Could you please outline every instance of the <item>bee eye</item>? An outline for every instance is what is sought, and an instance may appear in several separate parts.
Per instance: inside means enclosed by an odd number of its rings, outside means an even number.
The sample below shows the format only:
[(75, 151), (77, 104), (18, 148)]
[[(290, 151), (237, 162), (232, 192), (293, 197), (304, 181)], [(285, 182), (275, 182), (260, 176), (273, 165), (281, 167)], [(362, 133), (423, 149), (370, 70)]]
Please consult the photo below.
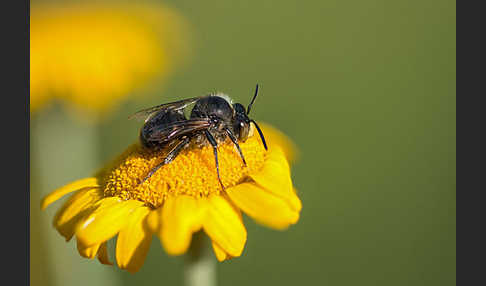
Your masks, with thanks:
[(249, 131), (249, 125), (244, 122), (240, 121), (242, 122), (239, 122), (239, 138), (241, 141), (245, 141), (248, 137)]

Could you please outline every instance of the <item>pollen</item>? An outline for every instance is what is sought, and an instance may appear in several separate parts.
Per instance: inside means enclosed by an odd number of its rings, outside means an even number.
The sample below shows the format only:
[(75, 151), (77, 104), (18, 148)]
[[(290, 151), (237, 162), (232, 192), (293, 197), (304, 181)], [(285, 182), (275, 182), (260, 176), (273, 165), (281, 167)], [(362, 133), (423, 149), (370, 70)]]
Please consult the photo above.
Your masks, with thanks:
[[(218, 194), (223, 190), (217, 176), (216, 164), (212, 146), (210, 145), (200, 147), (193, 145), (182, 150), (174, 160), (158, 169), (151, 177), (143, 181), (150, 171), (163, 161), (167, 154), (167, 150), (154, 151), (144, 148), (139, 144), (134, 144), (115, 161), (110, 168), (102, 173), (102, 186), (105, 196), (117, 196), (124, 200), (133, 199), (139, 200), (154, 208), (159, 207), (168, 195), (178, 195), (183, 194), (198, 197), (205, 197), (214, 193)], [(259, 136), (250, 136), (246, 141), (239, 143), (246, 161), (248, 165), (245, 166), (235, 146), (229, 139), (218, 145), (218, 158), (221, 181), (226, 189), (247, 180), (249, 174), (256, 172), (263, 167), (266, 152)]]

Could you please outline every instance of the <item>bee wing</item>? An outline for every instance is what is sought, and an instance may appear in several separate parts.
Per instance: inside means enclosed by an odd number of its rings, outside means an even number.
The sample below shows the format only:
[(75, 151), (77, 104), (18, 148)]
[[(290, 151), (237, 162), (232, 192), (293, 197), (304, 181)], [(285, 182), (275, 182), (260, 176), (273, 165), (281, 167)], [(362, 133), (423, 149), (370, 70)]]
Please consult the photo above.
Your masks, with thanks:
[(200, 97), (195, 97), (181, 100), (169, 103), (162, 104), (157, 106), (155, 106), (141, 110), (129, 116), (128, 119), (136, 119), (143, 120), (147, 121), (151, 116), (160, 111), (174, 110), (178, 110), (183, 109), (189, 105), (195, 102), (205, 96), (198, 96)]
[(150, 136), (145, 140), (152, 141), (161, 143), (165, 143), (170, 141), (181, 136), (188, 135), (196, 131), (203, 130), (209, 127), (210, 123), (209, 119), (198, 118), (194, 119), (189, 119), (187, 120), (174, 122), (164, 126), (155, 126), (150, 129)]

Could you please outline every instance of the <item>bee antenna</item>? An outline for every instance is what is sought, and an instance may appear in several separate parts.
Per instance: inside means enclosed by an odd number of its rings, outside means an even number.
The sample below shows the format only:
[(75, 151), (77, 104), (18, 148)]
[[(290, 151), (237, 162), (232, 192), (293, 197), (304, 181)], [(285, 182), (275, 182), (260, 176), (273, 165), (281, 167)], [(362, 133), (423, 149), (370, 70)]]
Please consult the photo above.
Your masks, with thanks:
[(268, 150), (267, 144), (262, 131), (258, 125), (255, 120), (251, 119), (250, 121), (254, 124), (259, 134), (265, 149), (266, 150)]
[(252, 106), (258, 94), (258, 87), (259, 87), (257, 83), (255, 93), (250, 103), (247, 108), (247, 114), (249, 114)]

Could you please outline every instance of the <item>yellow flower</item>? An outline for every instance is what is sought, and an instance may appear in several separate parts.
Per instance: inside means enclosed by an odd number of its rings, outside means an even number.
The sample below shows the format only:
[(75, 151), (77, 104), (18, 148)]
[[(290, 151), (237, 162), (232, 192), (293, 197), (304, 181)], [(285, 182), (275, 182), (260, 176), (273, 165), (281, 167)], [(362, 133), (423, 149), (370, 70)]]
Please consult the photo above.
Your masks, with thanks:
[(117, 105), (122, 97), (127, 97), (137, 89), (156, 79), (159, 81), (165, 78), (170, 70), (188, 54), (187, 24), (175, 11), (164, 6), (153, 4), (120, 4), (114, 5), (89, 3), (68, 4), (62, 3), (55, 6), (46, 4), (35, 4), (31, 6), (30, 29), (30, 111), (35, 111), (56, 97), (63, 99), (65, 103), (99, 114)]
[(270, 148), (266, 152), (259, 136), (254, 136), (252, 127), (249, 139), (240, 144), (247, 163), (246, 168), (230, 140), (218, 146), (218, 153), (221, 179), (225, 189), (221, 187), (217, 177), (213, 152), (210, 146), (183, 150), (172, 162), (162, 167), (147, 180), (140, 184), (146, 174), (164, 158), (165, 152), (147, 150), (137, 143), (128, 148), (123, 154), (91, 178), (81, 179), (58, 189), (43, 199), (41, 206), (42, 210), (66, 194), (76, 191), (57, 213), (54, 219), (54, 225), (67, 241), (76, 235), (78, 251), (83, 257), (93, 258), (97, 256), (102, 263), (109, 264), (105, 242), (118, 234), (116, 245), (116, 261), (120, 268), (135, 272), (142, 266), (154, 233), (159, 237), (164, 248), (171, 255), (180, 255), (187, 251), (194, 233), (202, 230), (210, 237), (215, 255), (220, 262), (241, 255), (247, 239), (247, 232), (242, 220), (241, 210), (259, 223), (272, 228), (282, 230), (298, 221), (302, 205), (293, 186), (288, 161), (292, 153), (290, 141), (282, 133), (263, 123), (262, 128)]

